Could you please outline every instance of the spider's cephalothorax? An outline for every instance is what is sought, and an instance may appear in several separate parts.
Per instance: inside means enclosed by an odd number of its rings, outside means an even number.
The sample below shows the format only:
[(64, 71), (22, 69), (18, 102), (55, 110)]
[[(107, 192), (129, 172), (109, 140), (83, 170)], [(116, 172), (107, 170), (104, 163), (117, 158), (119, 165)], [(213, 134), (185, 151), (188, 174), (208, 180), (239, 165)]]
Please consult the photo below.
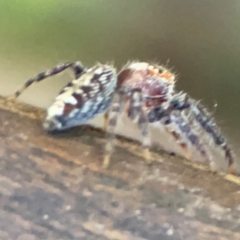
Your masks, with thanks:
[(49, 70), (39, 74), (35, 77), (27, 81), (22, 88), (11, 97), (16, 98), (28, 87), (34, 82), (38, 82), (46, 78), (59, 73), (70, 67), (74, 70), (75, 79), (70, 82), (64, 87), (56, 98), (54, 102), (48, 109), (46, 118), (43, 124), (44, 129), (48, 131), (56, 131), (66, 129), (75, 126), (83, 124), (97, 115), (106, 112), (110, 105), (112, 100), (112, 96), (115, 90), (117, 82), (117, 74), (115, 68), (110, 65), (97, 64), (91, 68), (84, 68), (80, 61), (75, 63), (67, 63), (59, 65)]
[[(110, 139), (106, 146), (106, 152), (104, 160), (104, 166), (107, 167), (109, 163), (111, 154), (113, 150), (113, 140), (115, 133), (115, 128), (120, 115), (124, 111), (126, 111), (129, 118), (135, 122), (139, 127), (143, 136), (143, 145), (145, 149), (145, 157), (149, 162), (151, 158), (149, 151), (150, 139), (149, 140), (148, 127), (149, 119), (148, 114), (149, 110), (155, 107), (160, 106), (167, 108), (169, 100), (171, 99), (174, 92), (175, 75), (165, 68), (163, 66), (153, 65), (143, 62), (132, 62), (134, 63), (129, 63), (118, 73), (118, 84), (114, 100), (109, 111), (108, 137)], [(171, 133), (176, 135), (173, 129)], [(124, 105), (127, 101), (127, 106)]]
[(106, 146), (106, 151), (104, 161), (104, 166), (107, 167), (109, 163), (111, 154), (114, 146), (113, 141), (115, 130), (120, 114), (125, 110), (128, 117), (136, 123), (142, 132), (143, 140), (143, 144), (145, 151), (145, 158), (150, 162), (151, 156), (149, 152), (150, 138), (148, 132), (148, 124), (161, 124), (173, 136), (184, 152), (185, 158), (192, 159), (189, 148), (194, 147), (206, 161), (209, 161), (211, 165), (211, 155), (208, 151), (208, 146), (199, 132), (199, 128), (202, 128), (202, 132), (217, 146), (220, 146), (225, 155), (229, 168), (234, 164), (232, 153), (220, 131), (206, 110), (194, 100), (182, 92), (178, 93), (174, 88), (175, 82), (175, 75), (164, 67), (143, 62), (134, 62), (126, 65), (118, 74), (118, 85), (116, 91), (115, 97), (108, 113), (109, 119), (108, 129), (107, 127), (109, 141)]

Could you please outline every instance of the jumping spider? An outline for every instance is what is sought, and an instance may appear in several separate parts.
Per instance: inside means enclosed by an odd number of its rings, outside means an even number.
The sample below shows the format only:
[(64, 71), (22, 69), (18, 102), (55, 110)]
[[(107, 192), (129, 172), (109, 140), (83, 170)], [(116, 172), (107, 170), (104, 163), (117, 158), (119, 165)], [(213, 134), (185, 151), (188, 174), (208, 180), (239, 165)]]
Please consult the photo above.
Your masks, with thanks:
[[(126, 112), (129, 119), (136, 123), (140, 130), (143, 137), (142, 142), (144, 149), (144, 154), (147, 161), (151, 162), (152, 158), (149, 151), (151, 140), (148, 129), (149, 124), (160, 124), (171, 134), (182, 149), (186, 158), (191, 159), (188, 143), (198, 151), (202, 157), (211, 163), (211, 157), (202, 142), (201, 137), (195, 129), (197, 125), (212, 141), (215, 146), (220, 146), (228, 163), (229, 169), (233, 168), (234, 162), (233, 155), (223, 136), (211, 116), (204, 107), (191, 98), (185, 93), (175, 91), (175, 75), (165, 67), (144, 62), (131, 62), (124, 66), (122, 70), (118, 73), (114, 67), (110, 65), (97, 64), (91, 68), (85, 68), (80, 62), (62, 64), (40, 74), (26, 82), (22, 88), (11, 97), (16, 98), (27, 88), (33, 83), (37, 82), (61, 72), (68, 68), (72, 68), (74, 73), (75, 79), (68, 83), (59, 94), (56, 98), (54, 103), (48, 108), (46, 117), (43, 126), (46, 131), (61, 130), (84, 124), (88, 120), (92, 119), (97, 115), (104, 113), (104, 128), (107, 132), (107, 137), (108, 141), (105, 148), (103, 167), (107, 167), (109, 163), (114, 147), (115, 130), (121, 113)], [(173, 122), (177, 127), (177, 129), (172, 127)]]

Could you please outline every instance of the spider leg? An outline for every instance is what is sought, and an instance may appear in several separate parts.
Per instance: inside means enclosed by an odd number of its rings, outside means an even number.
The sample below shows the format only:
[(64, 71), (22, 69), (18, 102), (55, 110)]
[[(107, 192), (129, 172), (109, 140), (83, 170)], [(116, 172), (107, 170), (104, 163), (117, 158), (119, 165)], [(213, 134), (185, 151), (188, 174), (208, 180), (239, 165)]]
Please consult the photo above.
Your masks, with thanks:
[(172, 100), (170, 104), (173, 109), (179, 110), (190, 109), (190, 110), (193, 114), (196, 120), (201, 126), (213, 139), (216, 145), (220, 146), (223, 150), (225, 153), (225, 157), (228, 162), (229, 168), (232, 168), (234, 164), (234, 158), (231, 150), (221, 132), (214, 121), (211, 116), (204, 107), (199, 104), (194, 100), (189, 97), (185, 94), (179, 93), (176, 97), (176, 98)]
[(149, 150), (151, 141), (150, 140), (148, 128), (148, 119), (144, 112), (142, 104), (143, 102), (142, 95), (142, 91), (139, 89), (134, 89), (131, 91), (129, 108), (128, 112), (128, 116), (133, 122), (137, 123), (138, 126), (141, 131), (142, 136), (143, 138), (142, 143), (144, 150), (144, 156), (145, 160), (149, 163), (151, 163), (152, 159), (152, 158), (151, 154)]
[(170, 132), (182, 149), (185, 154), (186, 159), (191, 159), (191, 154), (189, 150), (187, 145), (182, 138), (180, 133), (179, 133), (170, 126), (170, 124), (175, 123), (178, 127), (180, 130), (186, 137), (197, 149), (201, 154), (203, 157), (208, 159), (207, 154), (200, 142), (199, 138), (198, 137), (185, 122), (183, 118), (182, 118), (180, 114), (176, 115), (173, 113), (173, 109), (170, 108), (165, 110), (160, 106), (158, 106), (150, 111), (148, 115), (148, 119), (151, 123), (155, 122), (160, 121), (166, 126), (166, 130)]
[[(181, 130), (180, 126), (174, 120), (173, 115), (172, 117), (169, 113), (168, 117), (167, 114), (161, 121), (165, 126), (166, 130), (171, 133), (171, 134), (175, 139), (177, 143), (182, 149), (184, 153), (185, 158), (190, 159), (191, 159), (191, 154), (188, 148), (188, 147), (187, 143), (183, 140), (180, 133), (175, 130), (174, 129), (174, 128), (170, 126), (170, 124), (175, 123), (180, 129)], [(186, 131), (185, 134), (186, 136)]]
[(84, 69), (83, 64), (82, 66), (81, 62), (77, 61), (78, 62), (70, 63), (66, 63), (60, 64), (44, 72), (39, 73), (39, 74), (34, 77), (30, 79), (17, 91), (11, 96), (10, 95), (9, 99), (15, 99), (21, 95), (23, 91), (36, 82), (39, 82), (49, 77), (57, 74), (65, 70), (70, 67), (73, 69), (75, 79), (79, 78), (79, 76), (83, 73)]
[(120, 93), (115, 94), (115, 98), (107, 114), (105, 114), (105, 120), (104, 124), (106, 124), (104, 127), (106, 128), (107, 134), (106, 132), (107, 143), (105, 147), (105, 151), (103, 163), (103, 168), (107, 168), (109, 166), (111, 155), (114, 149), (115, 139), (115, 130), (117, 126), (118, 120), (120, 116), (121, 113), (123, 112), (125, 103), (125, 95)]
[(185, 158), (190, 160), (191, 158), (191, 154), (186, 143), (182, 140), (181, 136), (178, 132), (168, 125), (165, 126), (165, 127), (167, 131), (171, 133), (171, 134), (175, 139), (176, 141), (182, 149), (184, 153)]
[(104, 119), (103, 126), (103, 130), (106, 131), (108, 126), (109, 116), (109, 111), (108, 111), (104, 114), (104, 118), (103, 121)]
[(143, 139), (144, 155), (145, 159), (149, 162), (152, 160), (151, 155), (149, 151), (150, 141), (148, 134), (148, 122), (147, 115), (146, 117), (142, 108), (142, 97), (140, 89), (136, 88), (137, 89), (127, 89), (118, 91), (116, 95), (117, 100), (114, 100), (109, 110), (105, 115), (105, 122), (108, 117), (107, 130), (107, 137), (108, 141), (105, 148), (105, 154), (103, 164), (103, 168), (107, 168), (110, 162), (110, 158), (114, 149), (115, 127), (116, 129), (118, 119), (121, 113), (123, 112), (126, 100), (126, 95), (130, 95), (130, 100), (128, 113), (128, 117), (135, 122), (136, 122), (142, 133)]
[(209, 161), (210, 161), (209, 157), (206, 151), (202, 145), (198, 136), (194, 133), (189, 125), (184, 120), (180, 114), (178, 116), (172, 115), (171, 116), (172, 121), (175, 123), (186, 136), (189, 141), (190, 141), (192, 145), (194, 145), (203, 157)]
[(170, 112), (166, 110), (162, 109), (164, 108), (160, 106), (158, 106), (154, 108), (148, 113), (148, 120), (150, 123), (162, 121), (161, 122), (164, 126), (165, 124), (165, 129), (169, 132), (170, 132), (173, 137), (174, 137), (176, 141), (180, 146), (185, 154), (184, 154), (187, 159), (190, 159), (191, 154), (190, 153), (187, 147), (187, 145), (182, 139), (180, 134), (169, 125), (172, 123), (172, 119), (170, 116)]

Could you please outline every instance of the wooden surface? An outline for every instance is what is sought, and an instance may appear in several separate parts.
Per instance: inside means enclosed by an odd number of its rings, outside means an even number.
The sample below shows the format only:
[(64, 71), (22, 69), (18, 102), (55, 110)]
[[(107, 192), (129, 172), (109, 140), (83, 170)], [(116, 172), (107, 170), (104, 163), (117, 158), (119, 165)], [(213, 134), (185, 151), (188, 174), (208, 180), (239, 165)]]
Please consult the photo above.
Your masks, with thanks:
[(101, 168), (101, 163), (105, 138), (102, 132), (86, 127), (79, 127), (58, 135), (50, 136), (43, 131), (41, 124), (44, 114), (42, 110), (25, 105), (6, 102), (1, 97), (0, 102), (0, 209), (0, 240), (6, 240), (68, 240), (72, 239), (101, 240), (189, 240), (201, 239), (240, 240), (240, 179), (234, 176), (210, 172), (206, 167), (199, 166), (189, 161), (162, 153), (156, 155), (156, 161), (149, 167), (141, 157), (141, 146), (127, 141), (119, 140), (109, 169), (105, 170)]

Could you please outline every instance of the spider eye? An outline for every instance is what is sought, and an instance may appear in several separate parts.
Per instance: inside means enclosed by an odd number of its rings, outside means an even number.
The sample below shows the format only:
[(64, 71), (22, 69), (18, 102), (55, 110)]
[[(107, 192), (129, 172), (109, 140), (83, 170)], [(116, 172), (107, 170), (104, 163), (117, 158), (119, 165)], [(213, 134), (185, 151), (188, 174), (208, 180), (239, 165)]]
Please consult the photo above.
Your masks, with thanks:
[(158, 71), (161, 75), (164, 71), (164, 69), (160, 68), (159, 67)]

